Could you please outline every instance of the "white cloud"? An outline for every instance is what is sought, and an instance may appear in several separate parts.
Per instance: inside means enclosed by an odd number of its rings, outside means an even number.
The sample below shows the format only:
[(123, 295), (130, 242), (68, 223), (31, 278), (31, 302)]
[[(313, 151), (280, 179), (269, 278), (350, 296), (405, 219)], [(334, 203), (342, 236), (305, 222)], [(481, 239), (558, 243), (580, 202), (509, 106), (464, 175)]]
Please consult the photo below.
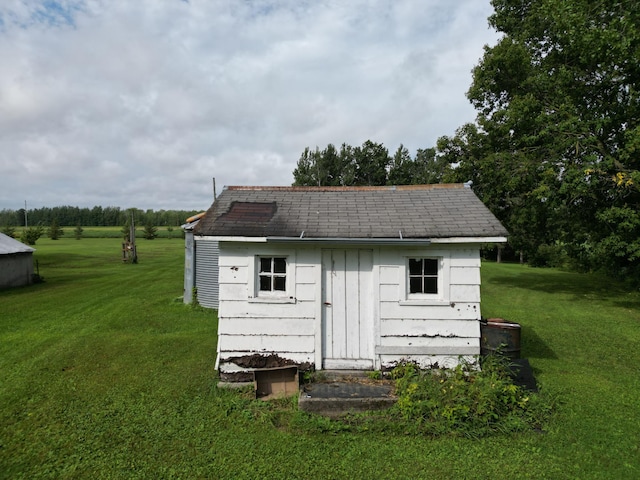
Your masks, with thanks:
[(497, 34), (488, 29), (486, 19), (491, 12), (489, 0), (444, 0), (272, 1), (238, 2), (234, 1), (76, 0), (57, 1), (13, 0), (0, 5), (0, 148), (0, 208), (20, 208), (26, 198), (33, 207), (63, 205), (203, 209), (211, 203), (211, 178), (216, 176), (218, 186), (238, 184), (286, 185), (292, 183), (292, 172), (303, 148), (346, 143), (356, 146), (368, 139), (385, 144), (392, 152), (402, 143), (411, 150), (434, 146), (437, 137), (447, 135), (476, 116), (464, 95), (471, 82), (471, 70), (481, 57), (483, 44), (496, 42)]

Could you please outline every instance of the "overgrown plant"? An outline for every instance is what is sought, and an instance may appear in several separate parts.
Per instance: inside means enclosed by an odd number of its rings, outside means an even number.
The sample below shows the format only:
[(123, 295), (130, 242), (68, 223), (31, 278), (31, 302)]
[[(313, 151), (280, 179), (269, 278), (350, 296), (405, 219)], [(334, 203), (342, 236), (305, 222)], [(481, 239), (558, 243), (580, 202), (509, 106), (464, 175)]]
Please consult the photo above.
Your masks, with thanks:
[(201, 308), (201, 306), (198, 299), (198, 292), (197, 287), (192, 287), (191, 294), (192, 292), (191, 299), (191, 306), (194, 310), (195, 309)]
[(541, 428), (541, 423), (552, 409), (549, 399), (541, 401), (539, 395), (528, 391), (513, 383), (507, 360), (497, 354), (484, 358), (481, 369), (475, 364), (462, 359), (455, 369), (436, 369), (422, 370), (413, 363), (401, 363), (391, 372), (396, 381), (397, 404), (394, 408), (397, 415), (410, 424), (420, 433), (437, 434), (451, 433), (474, 437), (479, 437), (498, 432), (511, 432), (534, 428)]

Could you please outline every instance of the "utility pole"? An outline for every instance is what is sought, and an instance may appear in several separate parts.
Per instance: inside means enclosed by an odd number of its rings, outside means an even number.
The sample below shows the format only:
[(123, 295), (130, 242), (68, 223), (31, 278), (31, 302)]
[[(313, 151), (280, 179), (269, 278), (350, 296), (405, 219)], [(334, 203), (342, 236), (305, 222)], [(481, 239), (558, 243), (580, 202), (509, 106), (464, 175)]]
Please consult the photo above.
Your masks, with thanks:
[(25, 207), (24, 211), (25, 221), (25, 228), (29, 227), (28, 226), (27, 208), (27, 202), (25, 199)]

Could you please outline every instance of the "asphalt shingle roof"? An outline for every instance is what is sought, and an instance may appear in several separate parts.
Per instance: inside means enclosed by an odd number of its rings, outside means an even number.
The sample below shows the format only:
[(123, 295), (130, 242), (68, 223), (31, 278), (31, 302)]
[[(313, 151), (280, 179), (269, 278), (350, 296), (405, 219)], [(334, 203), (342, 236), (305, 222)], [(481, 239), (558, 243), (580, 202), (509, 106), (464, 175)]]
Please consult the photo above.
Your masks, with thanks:
[(368, 187), (227, 187), (218, 197), (194, 230), (195, 235), (264, 237), (345, 238), (435, 238), (458, 237), (507, 237), (507, 231), (472, 191), (461, 184), (439, 184), (435, 185)]

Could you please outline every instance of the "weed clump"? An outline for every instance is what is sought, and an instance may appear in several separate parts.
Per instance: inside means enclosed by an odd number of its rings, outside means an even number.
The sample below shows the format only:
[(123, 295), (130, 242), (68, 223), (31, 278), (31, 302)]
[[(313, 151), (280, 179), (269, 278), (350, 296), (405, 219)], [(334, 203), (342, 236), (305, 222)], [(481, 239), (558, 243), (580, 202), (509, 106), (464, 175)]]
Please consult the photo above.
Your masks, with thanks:
[[(482, 369), (478, 364), (462, 358), (454, 369), (429, 368), (424, 370), (412, 362), (401, 362), (388, 373), (395, 385), (396, 403), (390, 409), (347, 413), (334, 418), (330, 418), (298, 410), (298, 397), (265, 401), (255, 399), (254, 391), (246, 390), (243, 395), (231, 395), (234, 399), (226, 414), (236, 420), (271, 425), (281, 430), (309, 434), (376, 433), (423, 436), (452, 436), (474, 438), (528, 431), (543, 431), (558, 402), (558, 396), (544, 391), (532, 392), (514, 383), (509, 360), (501, 355), (490, 355), (481, 359)], [(305, 381), (321, 381), (323, 372), (306, 372)]]
[(552, 401), (541, 394), (533, 393), (515, 384), (511, 375), (507, 359), (497, 355), (484, 357), (481, 370), (478, 365), (462, 359), (455, 369), (436, 369), (422, 370), (413, 363), (401, 363), (393, 369), (392, 375), (396, 382), (397, 403), (392, 412), (414, 433), (438, 435), (447, 434), (457, 434), (472, 437), (481, 437), (496, 433), (504, 433), (542, 428), (541, 423), (552, 410)]

